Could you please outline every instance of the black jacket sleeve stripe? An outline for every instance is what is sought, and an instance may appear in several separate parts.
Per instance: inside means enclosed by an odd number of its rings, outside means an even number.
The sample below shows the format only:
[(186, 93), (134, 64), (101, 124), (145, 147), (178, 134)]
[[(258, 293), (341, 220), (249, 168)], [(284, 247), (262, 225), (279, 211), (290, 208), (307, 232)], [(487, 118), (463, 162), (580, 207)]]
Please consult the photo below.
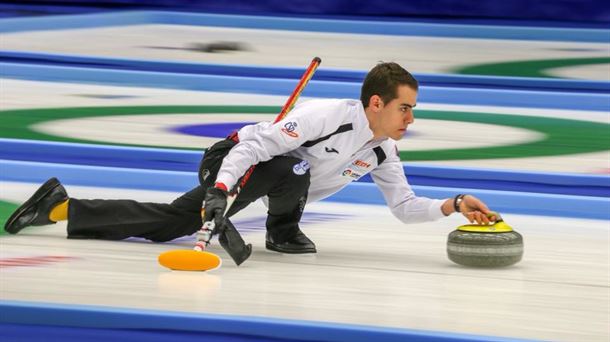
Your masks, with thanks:
[(302, 146), (307, 147), (311, 147), (323, 141), (327, 140), (332, 136), (336, 134), (338, 134), (346, 132), (353, 130), (353, 126), (350, 122), (349, 124), (345, 124), (340, 126), (336, 131), (332, 133), (314, 140), (309, 141), (305, 142)]
[(377, 157), (377, 159), (378, 165), (382, 165), (380, 164), (384, 162), (387, 157), (385, 153), (381, 147), (380, 146), (373, 148), (373, 150)]

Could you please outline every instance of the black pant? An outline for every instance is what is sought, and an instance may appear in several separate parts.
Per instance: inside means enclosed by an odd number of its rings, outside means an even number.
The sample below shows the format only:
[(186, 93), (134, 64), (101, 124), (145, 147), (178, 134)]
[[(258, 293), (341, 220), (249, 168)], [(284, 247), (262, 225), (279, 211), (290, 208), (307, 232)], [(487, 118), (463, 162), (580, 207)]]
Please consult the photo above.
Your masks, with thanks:
[[(219, 164), (205, 171), (200, 167), (200, 179), (203, 183), (169, 204), (136, 202), (132, 200), (94, 200), (70, 199), (68, 217), (68, 238), (91, 238), (113, 240), (119, 240), (131, 237), (140, 237), (159, 242), (172, 240), (179, 237), (193, 234), (201, 228), (202, 220), (200, 212), (207, 187), (211, 186), (220, 166)], [(230, 217), (260, 197), (267, 195), (269, 200), (268, 217), (266, 223), (268, 233), (278, 242), (282, 242), (293, 237), (298, 231), (298, 226), (307, 197), (310, 175), (308, 170), (303, 173), (298, 167), (295, 172), (294, 166), (302, 162), (299, 158), (279, 156), (265, 162), (259, 163), (226, 215)], [(211, 147), (206, 153), (202, 165), (215, 156), (221, 161), (235, 143), (222, 150), (216, 147), (227, 144), (226, 140)], [(210, 176), (202, 178), (202, 171)]]

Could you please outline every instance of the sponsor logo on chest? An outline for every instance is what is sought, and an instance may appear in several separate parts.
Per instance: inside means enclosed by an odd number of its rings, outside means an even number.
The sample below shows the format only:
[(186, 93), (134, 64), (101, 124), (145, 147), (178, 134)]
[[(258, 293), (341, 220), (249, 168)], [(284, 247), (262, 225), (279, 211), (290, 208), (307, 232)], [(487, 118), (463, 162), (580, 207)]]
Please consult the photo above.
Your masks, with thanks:
[(342, 176), (357, 179), (361, 178), (364, 175), (368, 173), (371, 166), (371, 164), (363, 160), (357, 159), (346, 166), (342, 173)]
[(342, 176), (349, 177), (356, 179), (359, 179), (363, 175), (351, 169), (345, 169), (342, 174)]
[(354, 161), (352, 164), (359, 167), (364, 168), (368, 168), (372, 165), (371, 164), (364, 161), (357, 159), (359, 160)]

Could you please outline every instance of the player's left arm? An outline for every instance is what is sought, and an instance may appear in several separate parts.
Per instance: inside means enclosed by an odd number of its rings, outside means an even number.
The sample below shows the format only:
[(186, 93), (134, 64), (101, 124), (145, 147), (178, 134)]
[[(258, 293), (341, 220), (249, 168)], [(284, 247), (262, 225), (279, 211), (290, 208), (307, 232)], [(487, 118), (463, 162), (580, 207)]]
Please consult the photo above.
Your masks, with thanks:
[(402, 163), (395, 153), (387, 153), (388, 146), (383, 150), (386, 152), (387, 158), (371, 172), (372, 179), (382, 192), (385, 200), (393, 215), (404, 223), (417, 223), (437, 220), (445, 216), (441, 209), (444, 201), (442, 200), (428, 198), (415, 195), (405, 176)]
[(457, 211), (461, 212), (471, 223), (476, 222), (480, 224), (487, 224), (495, 219), (487, 205), (482, 201), (474, 196), (470, 195), (460, 195), (453, 198), (441, 199), (432, 199), (416, 195), (409, 184), (403, 168), (403, 164), (397, 154), (393, 153), (388, 153), (388, 158), (375, 168), (371, 173), (372, 178), (376, 184), (381, 190), (388, 205), (392, 212), (397, 218), (406, 223), (415, 223), (435, 220), (451, 214)]

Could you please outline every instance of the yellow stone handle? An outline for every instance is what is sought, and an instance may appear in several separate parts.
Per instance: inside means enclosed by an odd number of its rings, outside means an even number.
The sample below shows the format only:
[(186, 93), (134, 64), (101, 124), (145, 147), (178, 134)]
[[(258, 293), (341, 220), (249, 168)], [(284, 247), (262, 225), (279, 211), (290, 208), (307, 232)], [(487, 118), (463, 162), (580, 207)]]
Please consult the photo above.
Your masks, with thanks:
[(512, 227), (505, 223), (500, 214), (496, 212), (491, 212), (486, 216), (490, 217), (495, 215), (496, 219), (494, 223), (490, 225), (481, 224), (470, 224), (462, 225), (457, 228), (458, 230), (467, 232), (490, 233), (500, 233), (513, 231)]

